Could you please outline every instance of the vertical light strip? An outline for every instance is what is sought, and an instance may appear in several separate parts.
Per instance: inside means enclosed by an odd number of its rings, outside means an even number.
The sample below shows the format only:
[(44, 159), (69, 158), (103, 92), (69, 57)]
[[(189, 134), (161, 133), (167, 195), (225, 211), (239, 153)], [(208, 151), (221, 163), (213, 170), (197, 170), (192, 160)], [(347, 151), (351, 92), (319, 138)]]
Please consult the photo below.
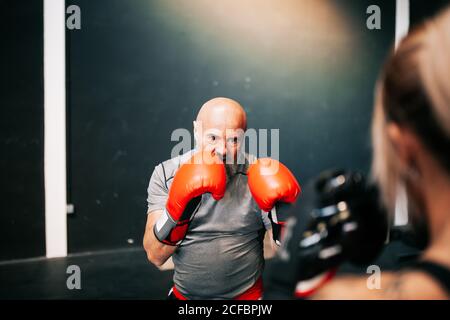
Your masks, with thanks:
[(44, 168), (45, 190), (45, 216), (46, 250), (46, 257), (61, 257), (67, 255), (66, 187), (66, 118), (65, 40), (65, 0), (44, 0), (44, 129)]
[(410, 0), (396, 0), (396, 16), (395, 39), (395, 46), (396, 48), (404, 37), (408, 34), (410, 25)]
[[(410, 25), (410, 4), (409, 0), (396, 0), (396, 26), (395, 43), (395, 47), (397, 48), (402, 39), (408, 34)], [(408, 215), (407, 196), (406, 191), (402, 185), (397, 188), (397, 196), (396, 200), (394, 222), (394, 226), (400, 226), (408, 224)]]

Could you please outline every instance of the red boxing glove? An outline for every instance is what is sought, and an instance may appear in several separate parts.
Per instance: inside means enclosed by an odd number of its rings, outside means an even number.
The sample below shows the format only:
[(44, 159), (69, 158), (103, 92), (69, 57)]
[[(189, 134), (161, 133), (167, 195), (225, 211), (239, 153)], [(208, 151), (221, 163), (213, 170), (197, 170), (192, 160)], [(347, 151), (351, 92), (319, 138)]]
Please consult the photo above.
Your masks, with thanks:
[(276, 160), (267, 158), (257, 160), (254, 164), (250, 165), (248, 172), (248, 184), (251, 192), (260, 209), (269, 212), (269, 217), (272, 224), (274, 240), (278, 243), (280, 242), (282, 228), (287, 217), (282, 213), (285, 211), (282, 204), (290, 204), (294, 203), (301, 192), (301, 188), (294, 175), (283, 164)]
[(220, 159), (210, 152), (205, 151), (194, 154), (192, 158), (180, 167), (175, 175), (171, 186), (169, 192), (168, 198), (164, 212), (160, 219), (155, 224), (154, 231), (156, 238), (163, 243), (170, 245), (178, 245), (184, 238), (193, 215), (199, 204), (201, 199), (201, 195), (205, 193), (211, 193), (214, 199), (219, 200), (224, 196), (226, 185), (226, 176), (224, 164)]

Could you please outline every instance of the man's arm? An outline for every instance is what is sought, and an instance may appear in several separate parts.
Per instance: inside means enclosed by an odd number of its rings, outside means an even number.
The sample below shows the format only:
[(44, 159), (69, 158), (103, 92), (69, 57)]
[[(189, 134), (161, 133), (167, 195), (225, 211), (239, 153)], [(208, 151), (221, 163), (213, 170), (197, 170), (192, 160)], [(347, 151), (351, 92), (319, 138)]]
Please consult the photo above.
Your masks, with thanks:
[[(174, 177), (167, 196), (166, 189), (161, 188), (161, 178), (158, 188), (158, 180), (155, 175), (156, 171), (152, 177), (149, 187), (149, 205), (146, 229), (143, 244), (150, 261), (158, 266), (162, 265), (175, 251), (177, 247), (183, 240), (188, 230), (190, 222), (201, 201), (201, 196), (205, 193), (211, 193), (214, 200), (219, 200), (224, 196), (226, 187), (226, 174), (224, 165), (216, 155), (207, 151), (194, 154), (191, 159), (180, 167)], [(162, 200), (166, 201), (163, 207)], [(154, 201), (155, 197), (159, 200)]]
[(143, 244), (145, 250), (149, 261), (158, 267), (164, 264), (167, 260), (175, 251), (178, 247), (164, 244), (158, 240), (155, 236), (153, 229), (156, 222), (161, 216), (163, 214), (163, 210), (157, 210), (147, 215), (147, 221), (144, 235)]

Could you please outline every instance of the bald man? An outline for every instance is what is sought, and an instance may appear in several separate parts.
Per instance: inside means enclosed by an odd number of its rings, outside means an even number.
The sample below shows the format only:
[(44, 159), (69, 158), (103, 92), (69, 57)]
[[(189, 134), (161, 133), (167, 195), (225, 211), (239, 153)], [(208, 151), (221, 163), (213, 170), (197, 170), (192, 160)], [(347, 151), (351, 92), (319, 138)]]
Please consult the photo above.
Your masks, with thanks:
[[(169, 294), (170, 299), (259, 299), (262, 295), (262, 284), (261, 277), (264, 265), (263, 248), (263, 239), (266, 230), (271, 228), (271, 223), (266, 214), (262, 213), (252, 196), (248, 186), (247, 173), (249, 165), (255, 159), (239, 150), (247, 124), (246, 113), (238, 102), (225, 98), (216, 98), (207, 102), (202, 106), (194, 123), (195, 149), (185, 154), (163, 162), (155, 167), (148, 188), (148, 215), (144, 241), (144, 247), (151, 262), (159, 267), (172, 255), (175, 268), (173, 277), (174, 285)], [(225, 164), (226, 180), (226, 190), (218, 202), (211, 193), (203, 193), (190, 221), (188, 229), (181, 243), (172, 243), (158, 239), (158, 232), (165, 227), (155, 229), (155, 224), (162, 224), (169, 219), (165, 217), (165, 210), (174, 177), (182, 165), (191, 158), (193, 154), (200, 150), (213, 153), (219, 156)]]

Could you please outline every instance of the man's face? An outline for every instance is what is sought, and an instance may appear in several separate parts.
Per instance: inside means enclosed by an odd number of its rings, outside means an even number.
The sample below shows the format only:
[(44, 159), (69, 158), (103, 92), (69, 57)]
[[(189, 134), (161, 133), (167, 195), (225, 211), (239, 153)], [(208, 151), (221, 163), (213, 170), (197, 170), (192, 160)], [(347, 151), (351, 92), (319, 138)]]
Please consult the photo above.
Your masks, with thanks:
[(202, 150), (213, 151), (227, 164), (234, 164), (236, 161), (238, 153), (240, 149), (244, 135), (244, 129), (240, 128), (240, 124), (231, 122), (226, 119), (208, 119), (208, 121), (194, 121), (194, 128), (197, 147)]
[(194, 134), (196, 142), (196, 147), (204, 151), (212, 151), (222, 159), (227, 164), (237, 164), (237, 159), (241, 160), (241, 157), (237, 157), (240, 150), (242, 140), (243, 140), (246, 127), (246, 116), (245, 112), (240, 104), (232, 99), (224, 98), (214, 98), (205, 103), (201, 108), (194, 123)]

